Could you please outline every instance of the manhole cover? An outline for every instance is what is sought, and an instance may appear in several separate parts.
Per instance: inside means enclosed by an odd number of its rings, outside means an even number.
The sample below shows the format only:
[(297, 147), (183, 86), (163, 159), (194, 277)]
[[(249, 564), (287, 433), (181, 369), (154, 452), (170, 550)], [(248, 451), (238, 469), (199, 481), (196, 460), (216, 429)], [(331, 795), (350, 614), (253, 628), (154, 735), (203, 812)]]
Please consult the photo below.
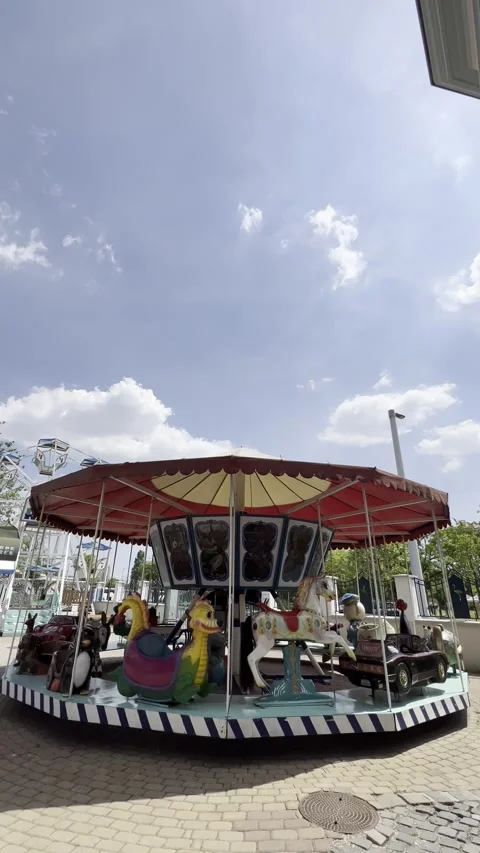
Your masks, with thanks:
[(379, 819), (377, 811), (367, 802), (355, 796), (347, 794), (331, 792), (317, 792), (306, 796), (299, 805), (299, 811), (306, 820), (326, 830), (347, 834), (353, 834), (374, 827)]

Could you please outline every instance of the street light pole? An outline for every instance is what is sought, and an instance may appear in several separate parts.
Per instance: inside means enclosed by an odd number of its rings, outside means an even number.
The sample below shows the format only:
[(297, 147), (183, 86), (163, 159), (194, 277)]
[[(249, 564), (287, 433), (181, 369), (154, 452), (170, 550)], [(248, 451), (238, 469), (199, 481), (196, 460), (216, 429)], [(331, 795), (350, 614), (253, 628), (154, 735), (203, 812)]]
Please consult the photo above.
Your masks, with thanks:
[[(418, 585), (423, 613), (419, 615), (428, 616), (429, 612), (424, 583), (423, 571), (420, 559), (418, 545), (416, 541), (408, 541), (408, 546), (409, 558), (412, 575), (422, 582)], [(406, 417), (392, 409), (388, 411), (397, 472), (400, 477), (405, 477), (405, 473), (398, 432), (397, 419), (402, 420)]]

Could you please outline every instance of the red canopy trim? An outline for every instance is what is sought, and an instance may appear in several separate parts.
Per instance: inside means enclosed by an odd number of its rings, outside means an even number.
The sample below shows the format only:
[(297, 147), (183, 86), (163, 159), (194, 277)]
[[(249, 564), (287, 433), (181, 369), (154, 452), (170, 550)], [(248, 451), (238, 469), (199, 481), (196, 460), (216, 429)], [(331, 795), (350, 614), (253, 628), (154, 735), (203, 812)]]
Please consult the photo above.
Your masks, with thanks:
[(293, 519), (317, 522), (319, 513), (323, 524), (335, 529), (333, 548), (365, 547), (368, 537), (363, 500), (363, 488), (366, 493), (373, 537), (376, 544), (403, 541), (420, 538), (432, 532), (434, 515), (440, 529), (450, 523), (447, 494), (424, 485), (373, 468), (288, 461), (277, 459), (230, 456), (95, 466), (33, 487), (31, 497), (33, 514), (38, 520), (42, 513), (50, 525), (60, 529), (89, 536), (94, 535), (101, 492), (104, 484), (104, 514), (102, 538), (144, 544), (151, 507), (153, 519), (179, 518), (183, 515), (228, 515), (228, 507), (200, 504), (155, 489), (151, 481), (165, 476), (186, 478), (190, 475), (237, 474), (312, 479), (328, 481), (332, 486), (309, 501), (301, 500), (286, 505), (246, 508), (247, 514), (272, 516), (287, 515)]

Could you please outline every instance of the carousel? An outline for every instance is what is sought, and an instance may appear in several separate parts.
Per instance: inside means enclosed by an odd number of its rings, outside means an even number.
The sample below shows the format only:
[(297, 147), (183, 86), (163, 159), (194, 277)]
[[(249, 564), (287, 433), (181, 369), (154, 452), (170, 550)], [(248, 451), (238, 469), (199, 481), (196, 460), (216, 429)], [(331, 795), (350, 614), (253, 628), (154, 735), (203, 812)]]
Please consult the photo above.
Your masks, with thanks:
[[(375, 555), (376, 546), (408, 541), (433, 534), (450, 523), (447, 494), (377, 469), (235, 456), (93, 466), (32, 488), (31, 509), (39, 524), (91, 540), (92, 554), (98, 554), (103, 540), (151, 547), (162, 587), (192, 592), (191, 604), (175, 625), (158, 625), (153, 607), (134, 592), (117, 605), (114, 628), (119, 634), (129, 616), (124, 654), (106, 666), (104, 621), (88, 617), (89, 587), (85, 587), (72, 640), (55, 650), (48, 665), (40, 666), (35, 628), (29, 624), (1, 682), (1, 693), (58, 718), (87, 723), (227, 739), (395, 732), (464, 710), (469, 704), (467, 674), (463, 671), (456, 624), (447, 583), (443, 583), (451, 622), (452, 650), (433, 644), (406, 615), (404, 601), (397, 601), (401, 622), (389, 623)], [(335, 579), (327, 573), (330, 549), (369, 549), (373, 597), (372, 613), (367, 615), (358, 595), (345, 596), (344, 624), (340, 625)]]

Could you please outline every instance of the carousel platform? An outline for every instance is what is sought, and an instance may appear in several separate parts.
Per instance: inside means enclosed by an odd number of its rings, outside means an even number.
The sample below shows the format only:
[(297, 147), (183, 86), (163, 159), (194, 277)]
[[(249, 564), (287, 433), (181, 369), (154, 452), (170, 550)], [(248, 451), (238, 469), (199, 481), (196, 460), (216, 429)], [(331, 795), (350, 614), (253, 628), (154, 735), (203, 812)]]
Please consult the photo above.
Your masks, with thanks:
[(257, 703), (260, 697), (235, 695), (231, 697), (227, 714), (225, 697), (219, 693), (192, 702), (187, 706), (172, 707), (126, 699), (119, 694), (115, 684), (101, 679), (93, 679), (89, 696), (73, 696), (70, 700), (47, 691), (44, 676), (18, 675), (10, 666), (0, 682), (1, 694), (59, 719), (97, 725), (139, 729), (174, 734), (235, 740), (297, 736), (312, 736), (346, 734), (375, 734), (399, 732), (435, 719), (462, 712), (469, 706), (468, 675), (463, 673), (463, 689), (460, 676), (449, 676), (446, 682), (413, 691), (406, 700), (394, 703), (390, 712), (384, 693), (379, 691), (374, 702), (366, 688), (349, 688), (343, 683), (333, 692), (325, 688), (317, 694), (317, 701), (301, 706), (290, 703), (261, 708)]

